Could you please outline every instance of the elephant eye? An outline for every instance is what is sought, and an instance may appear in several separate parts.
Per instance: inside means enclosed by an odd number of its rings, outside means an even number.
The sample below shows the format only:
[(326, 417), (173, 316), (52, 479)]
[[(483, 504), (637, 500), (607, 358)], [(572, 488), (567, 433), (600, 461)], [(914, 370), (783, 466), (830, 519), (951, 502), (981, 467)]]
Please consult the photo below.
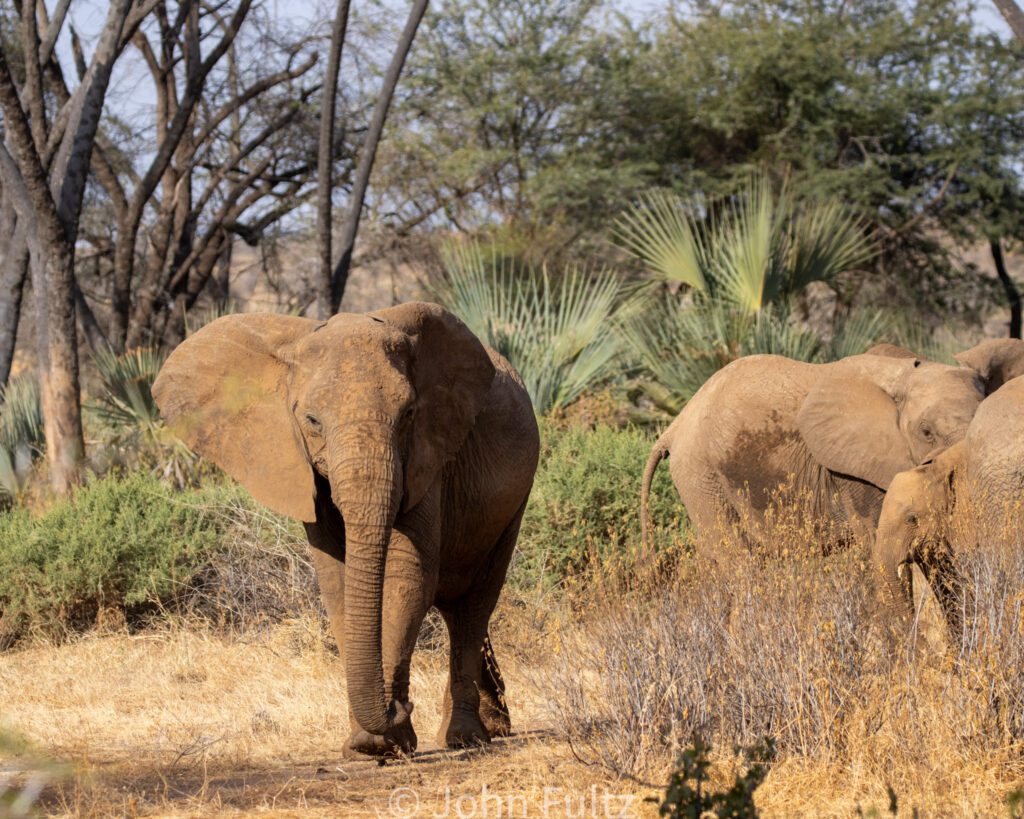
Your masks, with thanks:
[(925, 439), (930, 442), (934, 439), (934, 434), (932, 430), (928, 428), (922, 428), (922, 433)]
[(305, 413), (305, 420), (309, 426), (318, 431), (321, 429), (322, 425), (319, 419), (317, 419), (313, 414)]
[(907, 515), (906, 520), (907, 523), (912, 526), (918, 526), (918, 517), (915, 513), (911, 513)]

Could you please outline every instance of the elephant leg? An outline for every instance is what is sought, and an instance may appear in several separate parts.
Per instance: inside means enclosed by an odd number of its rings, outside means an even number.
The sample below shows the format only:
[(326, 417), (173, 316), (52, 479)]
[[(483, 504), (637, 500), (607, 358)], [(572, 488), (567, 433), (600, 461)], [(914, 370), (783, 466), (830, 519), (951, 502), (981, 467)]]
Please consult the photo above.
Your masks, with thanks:
[[(395, 525), (389, 544), (385, 567), (382, 619), (382, 657), (386, 700), (396, 700), (411, 709), (409, 682), (411, 658), (423, 619), (435, 596), (438, 573), (436, 538), (424, 520), (414, 518)], [(350, 711), (351, 734), (346, 744), (346, 752), (379, 756), (392, 754), (396, 750), (381, 736), (372, 735), (359, 726)], [(410, 723), (409, 747), (401, 750), (415, 750), (417, 739)]]
[(449, 747), (462, 747), (489, 742), (492, 737), (509, 735), (511, 728), (503, 680), (488, 635), (487, 627), (501, 591), (518, 535), (520, 523), (526, 502), (492, 548), (490, 557), (471, 592), (453, 605), (439, 607), (447, 625), (450, 637), (450, 672), (438, 742)]
[[(505, 694), (505, 684), (489, 636), (485, 634), (483, 646), (480, 653), (480, 667), (476, 674), (479, 702), (479, 717), (490, 738), (508, 736), (511, 732), (511, 721)], [(450, 680), (446, 687), (442, 709), (442, 725), (438, 735), (438, 743), (445, 742), (450, 727), (453, 710), (452, 689)]]
[[(311, 534), (309, 538), (311, 546), (310, 555), (315, 571), (322, 599), (340, 654), (344, 659), (344, 622), (345, 574), (344, 553), (340, 547), (325, 543)], [(312, 525), (307, 523), (307, 534)]]
[(505, 684), (489, 636), (485, 636), (483, 649), (481, 654), (482, 664), (480, 679), (480, 717), (491, 738), (498, 736), (508, 736), (511, 732), (511, 721), (505, 694)]

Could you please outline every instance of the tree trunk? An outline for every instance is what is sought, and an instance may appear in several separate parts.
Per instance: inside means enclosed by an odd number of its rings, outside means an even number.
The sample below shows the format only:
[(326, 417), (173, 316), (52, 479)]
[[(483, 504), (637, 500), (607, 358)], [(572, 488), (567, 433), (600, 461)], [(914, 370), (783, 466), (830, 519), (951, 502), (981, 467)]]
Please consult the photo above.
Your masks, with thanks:
[(6, 386), (11, 373), (21, 312), (24, 285), (28, 271), (28, 249), (23, 237), (19, 236), (15, 237), (8, 234), (7, 239), (11, 242), (5, 249), (4, 259), (0, 267), (0, 393)]
[[(28, 231), (31, 242), (31, 266), (36, 314), (41, 399), (51, 484), (56, 493), (66, 494), (78, 479), (78, 467), (84, 455), (84, 442), (81, 413), (75, 305), (73, 236), (77, 226), (77, 215), (73, 224), (65, 224), (59, 215), (57, 205), (23, 111), (4, 53), (0, 48), (0, 106), (3, 110), (5, 135), (11, 147), (16, 170), (5, 172), (5, 182), (18, 207), (18, 218), (34, 225), (34, 230)], [(77, 165), (70, 162), (69, 173)]]
[(346, 33), (349, 10), (349, 0), (338, 0), (325, 76), (319, 135), (317, 175), (317, 239), (320, 273), (316, 301), (317, 318), (326, 319), (331, 315), (332, 245), (332, 215), (333, 169), (335, 146), (334, 135), (336, 119), (337, 84)]
[(343, 226), (341, 240), (341, 255), (332, 277), (331, 288), (331, 314), (338, 312), (347, 282), (362, 210), (375, 157), (390, 104), (402, 70), (429, 0), (415, 0), (404, 29), (387, 71), (360, 154), (345, 222)]
[(58, 248), (51, 248), (44, 263), (39, 264), (45, 278), (40, 284), (45, 290), (45, 311), (46, 355), (41, 364), (41, 396), (51, 485), (58, 494), (67, 494), (79, 478), (79, 467), (84, 457), (84, 438), (82, 425), (73, 274), (73, 255)]
[(230, 304), (230, 277), (234, 243), (234, 237), (229, 235), (224, 242), (216, 263), (214, 278), (216, 289), (216, 297), (222, 311), (226, 311)]
[(1014, 0), (994, 0), (994, 3), (1010, 27), (1014, 35), (1018, 41), (1024, 42), (1024, 13)]
[(1017, 339), (1021, 339), (1022, 325), (1022, 304), (1021, 295), (1016, 284), (1010, 276), (1006, 268), (1000, 239), (991, 239), (990, 247), (997, 274), (1006, 295), (1010, 310), (1009, 337)]

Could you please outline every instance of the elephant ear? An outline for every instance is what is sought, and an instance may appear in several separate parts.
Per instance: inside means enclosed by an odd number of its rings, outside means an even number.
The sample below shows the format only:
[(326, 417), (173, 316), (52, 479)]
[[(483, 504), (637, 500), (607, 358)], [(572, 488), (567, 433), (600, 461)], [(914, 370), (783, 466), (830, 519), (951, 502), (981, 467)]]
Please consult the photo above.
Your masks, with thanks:
[(992, 393), (1008, 381), (1016, 377), (1024, 374), (1024, 341), (1017, 339), (989, 339), (968, 350), (957, 354), (953, 357), (962, 365), (976, 371), (984, 383), (986, 396)]
[(837, 368), (833, 366), (827, 376), (818, 380), (805, 398), (798, 412), (797, 423), (802, 438), (815, 460), (831, 471), (865, 481), (886, 490), (895, 475), (916, 465), (908, 445), (899, 428), (898, 408), (893, 398), (865, 373), (847, 368)]
[(279, 513), (308, 522), (315, 522), (314, 479), (303, 444), (287, 402), (287, 367), (276, 355), (278, 348), (299, 338), (318, 326), (314, 320), (271, 314), (228, 315), (211, 323), (180, 344), (165, 362), (151, 390), (161, 412), (171, 429), (193, 449), (219, 466), (248, 490), (256, 500)]
[(907, 358), (912, 359), (919, 359), (918, 355), (912, 351), (901, 346), (888, 343), (881, 343), (873, 346), (863, 354), (870, 355), (901, 359)]
[(459, 451), (484, 405), (494, 377), (495, 369), (485, 348), (462, 321), (438, 305), (424, 302), (411, 302), (374, 313), (373, 317), (383, 320), (405, 332), (412, 339), (412, 381), (417, 397), (408, 461), (405, 465), (405, 510), (414, 507), (422, 498), (444, 466)]

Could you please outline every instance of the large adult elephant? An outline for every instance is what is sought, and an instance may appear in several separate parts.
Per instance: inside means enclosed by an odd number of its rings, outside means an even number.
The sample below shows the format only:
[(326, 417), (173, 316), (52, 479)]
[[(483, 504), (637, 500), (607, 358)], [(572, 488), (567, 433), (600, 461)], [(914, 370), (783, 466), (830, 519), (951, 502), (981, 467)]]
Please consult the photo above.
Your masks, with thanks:
[(450, 675), (440, 741), (453, 748), (487, 740), (510, 729), (501, 677), (487, 638), (488, 623), (502, 587), (537, 464), (540, 440), (531, 402), (517, 373), (497, 352), (486, 349), (461, 321), (438, 305), (413, 302), (367, 314), (340, 314), (325, 322), (280, 315), (234, 315), (218, 319), (181, 344), (167, 360), (152, 391), (164, 417), (189, 445), (225, 470), (271, 510), (304, 521), (323, 598), (334, 634), (345, 657), (351, 729), (345, 750), (376, 755), (416, 749), (408, 690), (410, 659), (422, 620), (431, 604), (441, 610), (450, 634)]
[(856, 536), (869, 537), (877, 522), (884, 494), (894, 476), (960, 440), (984, 395), (976, 370), (924, 361), (904, 349), (888, 346), (828, 364), (810, 364), (772, 355), (754, 355), (732, 362), (709, 379), (653, 446), (642, 480), (641, 515), (646, 541), (649, 527), (648, 500), (653, 474), (662, 458), (669, 457), (671, 476), (701, 541), (709, 539), (723, 525), (743, 524), (745, 538), (757, 541), (764, 513), (781, 486), (809, 502), (811, 514), (827, 523), (837, 542)]
[(917, 564), (930, 585), (943, 612), (951, 636), (956, 640), (962, 628), (962, 579), (957, 566), (957, 555), (965, 548), (997, 540), (1016, 549), (1021, 546), (1020, 514), (1024, 498), (1024, 376), (1024, 341), (1002, 340), (986, 342), (956, 357), (963, 362), (973, 361), (984, 374), (989, 392), (970, 423), (964, 440), (925, 464), (894, 476), (883, 504), (871, 561), (880, 582), (880, 593), (892, 616), (906, 627), (913, 614), (912, 564)]

